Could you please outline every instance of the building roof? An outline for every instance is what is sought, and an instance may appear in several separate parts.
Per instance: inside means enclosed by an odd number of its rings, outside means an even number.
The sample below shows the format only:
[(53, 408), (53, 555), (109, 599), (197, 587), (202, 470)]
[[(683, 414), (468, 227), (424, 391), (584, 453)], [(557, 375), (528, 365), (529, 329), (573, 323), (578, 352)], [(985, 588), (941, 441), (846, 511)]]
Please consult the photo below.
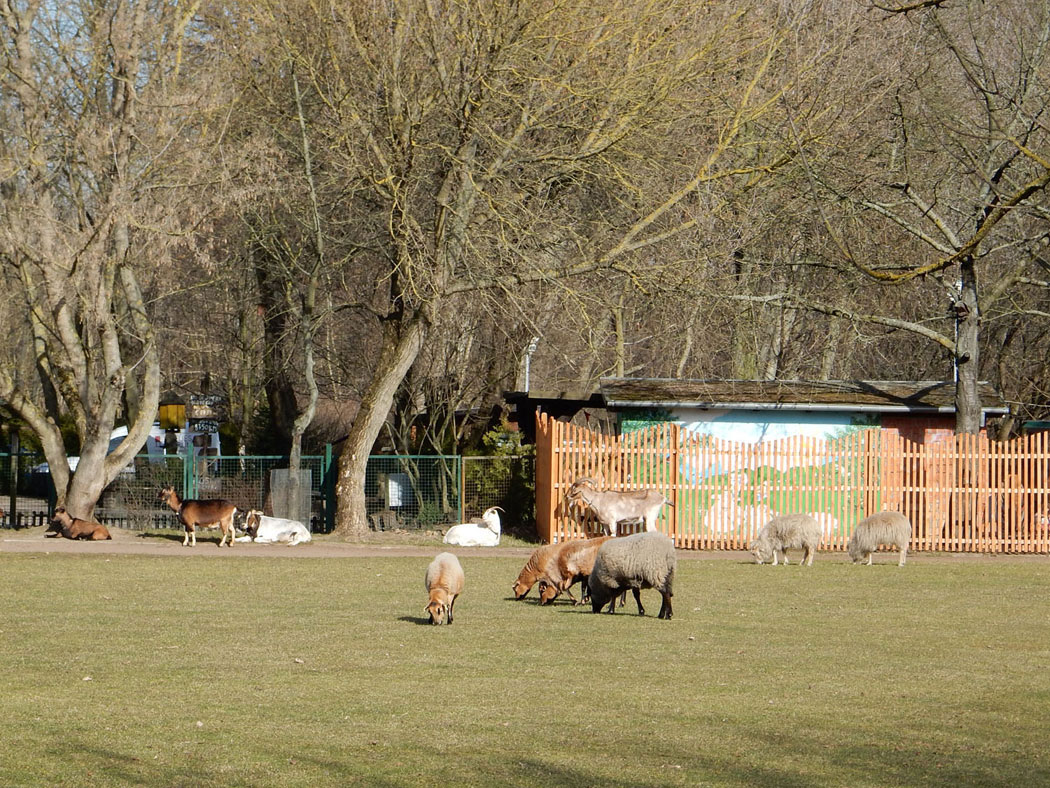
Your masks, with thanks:
[[(954, 413), (955, 383), (943, 381), (789, 381), (693, 380), (626, 378), (605, 378), (600, 383), (600, 390), (608, 408), (716, 408), (725, 409), (842, 410), (879, 412)], [(984, 415), (1004, 415), (1009, 412), (1006, 403), (989, 383), (980, 384), (981, 407)]]

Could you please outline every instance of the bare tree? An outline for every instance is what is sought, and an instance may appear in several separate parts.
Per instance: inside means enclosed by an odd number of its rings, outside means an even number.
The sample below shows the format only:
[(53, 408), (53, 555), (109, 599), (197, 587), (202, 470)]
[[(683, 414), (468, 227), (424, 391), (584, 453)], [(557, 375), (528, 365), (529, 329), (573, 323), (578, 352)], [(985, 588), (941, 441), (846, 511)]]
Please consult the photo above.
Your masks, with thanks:
[[(842, 147), (861, 154), (813, 176), (832, 197), (822, 205), (826, 232), (836, 245), (836, 257), (875, 282), (898, 286), (921, 279), (940, 282), (942, 298), (935, 298), (923, 319), (908, 320), (885, 313), (866, 314), (849, 306), (798, 300), (822, 311), (890, 326), (918, 334), (948, 350), (957, 380), (956, 404), (958, 432), (975, 432), (980, 428), (981, 320), (997, 310), (1026, 272), (1039, 263), (1034, 252), (1046, 236), (1043, 196), (1050, 181), (1050, 131), (1046, 123), (1050, 94), (1045, 75), (1050, 56), (1050, 6), (1045, 2), (1007, 2), (989, 6), (980, 2), (914, 4), (915, 14), (882, 21), (882, 26), (895, 29), (906, 57), (897, 89), (873, 105), (873, 125), (859, 127), (856, 147)], [(979, 286), (982, 270), (990, 287)], [(875, 130), (885, 129), (881, 143)]]
[[(28, 341), (4, 343), (0, 375), (0, 400), (23, 418), (40, 439), (62, 504), (82, 518), (90, 515), (102, 490), (143, 446), (156, 413), (160, 384), (159, 354), (153, 333), (151, 306), (143, 286), (199, 211), (188, 198), (190, 182), (203, 171), (194, 162), (211, 141), (194, 119), (202, 111), (200, 90), (190, 89), (186, 73), (197, 55), (185, 43), (194, 8), (113, 1), (90, 4), (18, 3), (1, 0), (0, 11), (0, 257), (4, 262), (4, 300), (11, 327)], [(60, 424), (67, 417), (75, 429), (81, 459), (73, 474), (67, 465)], [(110, 434), (119, 417), (128, 421), (128, 437), (107, 457)]]
[[(802, 79), (812, 78), (810, 63), (788, 73), (772, 68), (789, 42), (780, 10), (764, 5), (619, 2), (611, 5), (447, 3), (404, 0), (377, 5), (318, 10), (307, 4), (257, 5), (251, 42), (243, 42), (256, 72), (281, 68), (267, 53), (279, 52), (282, 64), (294, 52), (296, 73), (319, 102), (309, 125), (315, 148), (326, 150), (325, 167), (345, 184), (342, 214), (355, 220), (348, 228), (361, 248), (356, 308), (371, 315), (382, 336), (382, 350), (340, 459), (338, 532), (352, 536), (365, 530), (364, 465), (399, 388), (425, 346), (439, 315), (464, 294), (490, 292), (510, 301), (528, 284), (562, 282), (611, 273), (631, 277), (654, 264), (647, 251), (698, 226), (695, 195), (710, 188), (741, 191), (754, 187), (791, 158), (779, 108), (780, 98)], [(761, 124), (770, 130), (762, 146), (743, 143)], [(675, 143), (688, 118), (696, 135), (687, 147)]]

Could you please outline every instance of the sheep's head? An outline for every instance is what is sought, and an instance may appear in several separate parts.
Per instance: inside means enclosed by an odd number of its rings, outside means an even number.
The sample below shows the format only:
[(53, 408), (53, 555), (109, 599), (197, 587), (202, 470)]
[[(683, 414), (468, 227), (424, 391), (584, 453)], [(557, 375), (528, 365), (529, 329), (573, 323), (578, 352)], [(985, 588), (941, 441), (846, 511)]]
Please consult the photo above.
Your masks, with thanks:
[(761, 564), (772, 559), (772, 551), (771, 546), (766, 542), (757, 540), (750, 543), (748, 548), (757, 563)]
[(538, 586), (538, 590), (540, 598), (540, 604), (545, 605), (549, 604), (559, 595), (559, 591), (556, 585), (545, 579), (539, 582)]
[(441, 625), (447, 622), (448, 605), (438, 600), (431, 600), (424, 610), (429, 614), (432, 625)]
[(531, 588), (531, 584), (528, 584), (519, 577), (512, 585), (512, 589), (515, 599), (521, 599), (525, 597)]

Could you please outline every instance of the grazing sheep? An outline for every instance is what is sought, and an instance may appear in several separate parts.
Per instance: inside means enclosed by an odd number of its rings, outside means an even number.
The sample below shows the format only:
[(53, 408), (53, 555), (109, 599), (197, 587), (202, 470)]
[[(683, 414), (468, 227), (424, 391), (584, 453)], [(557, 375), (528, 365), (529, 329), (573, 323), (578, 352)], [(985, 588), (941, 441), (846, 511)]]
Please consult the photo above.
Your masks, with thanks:
[(542, 546), (534, 551), (522, 569), (512, 586), (512, 590), (516, 599), (521, 599), (525, 597), (533, 585), (546, 573), (548, 564), (554, 561), (559, 551), (565, 543), (555, 543)]
[(447, 544), (462, 546), (497, 546), (500, 540), (501, 532), (500, 518), (496, 510), (503, 511), (500, 507), (496, 506), (487, 509), (483, 514), (480, 522), (465, 523), (452, 526), (444, 535), (443, 542)]
[[(540, 605), (550, 604), (562, 592), (567, 594), (574, 604), (580, 604), (587, 599), (588, 582), (599, 548), (612, 536), (603, 536), (589, 539), (562, 543), (553, 561), (548, 565), (545, 575), (539, 582)], [(570, 588), (577, 581), (581, 582), (583, 590), (583, 599), (579, 601), (572, 595)]]
[(55, 511), (49, 529), (45, 534), (46, 538), (60, 536), (73, 540), (112, 540), (111, 534), (103, 524), (72, 517), (64, 507), (58, 507)]
[(814, 555), (817, 551), (821, 540), (821, 527), (815, 518), (808, 514), (790, 514), (772, 517), (761, 529), (756, 540), (749, 545), (749, 549), (759, 564), (763, 563), (771, 558), (774, 566), (778, 564), (778, 551), (785, 565), (790, 564), (785, 550), (789, 548), (803, 548), (802, 565), (812, 565)]
[(593, 612), (598, 613), (605, 604), (609, 604), (609, 613), (614, 613), (616, 597), (629, 588), (633, 593), (638, 607), (639, 616), (645, 614), (640, 598), (640, 588), (654, 588), (661, 593), (663, 601), (658, 618), (670, 620), (672, 616), (673, 581), (677, 560), (673, 540), (658, 532), (645, 532), (612, 539), (600, 546), (588, 582)]
[(425, 579), (425, 586), (429, 595), (429, 601), (425, 609), (431, 620), (431, 624), (436, 625), (453, 623), (453, 609), (456, 599), (464, 587), (464, 573), (456, 556), (448, 552), (442, 552), (435, 557), (426, 570)]
[(911, 534), (911, 523), (905, 516), (897, 512), (883, 511), (864, 518), (856, 527), (848, 544), (848, 554), (854, 563), (865, 562), (870, 566), (872, 562), (872, 554), (882, 545), (895, 547), (900, 550), (898, 566), (904, 566)]

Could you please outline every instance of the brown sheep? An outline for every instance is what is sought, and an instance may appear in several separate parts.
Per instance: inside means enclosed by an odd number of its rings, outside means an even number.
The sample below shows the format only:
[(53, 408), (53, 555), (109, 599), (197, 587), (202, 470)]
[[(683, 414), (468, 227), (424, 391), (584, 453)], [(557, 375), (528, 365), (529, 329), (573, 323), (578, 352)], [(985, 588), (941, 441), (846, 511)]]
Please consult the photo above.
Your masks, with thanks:
[(553, 563), (558, 552), (565, 543), (555, 543), (542, 546), (534, 551), (522, 569), (512, 587), (513, 592), (516, 599), (523, 599), (532, 587), (546, 572), (549, 565)]
[(572, 595), (570, 588), (577, 580), (582, 583), (584, 601), (587, 596), (587, 579), (591, 572), (599, 547), (614, 536), (604, 536), (583, 540), (563, 543), (539, 584), (540, 605), (549, 604), (564, 591), (575, 604), (583, 604)]
[(49, 529), (44, 535), (48, 537), (60, 536), (73, 540), (112, 540), (111, 534), (103, 524), (72, 517), (64, 507), (57, 507)]
[(463, 589), (465, 583), (463, 570), (456, 556), (448, 551), (437, 555), (427, 568), (425, 576), (425, 585), (430, 599), (425, 609), (429, 615), (432, 624), (436, 625), (453, 623), (453, 610), (456, 599)]

